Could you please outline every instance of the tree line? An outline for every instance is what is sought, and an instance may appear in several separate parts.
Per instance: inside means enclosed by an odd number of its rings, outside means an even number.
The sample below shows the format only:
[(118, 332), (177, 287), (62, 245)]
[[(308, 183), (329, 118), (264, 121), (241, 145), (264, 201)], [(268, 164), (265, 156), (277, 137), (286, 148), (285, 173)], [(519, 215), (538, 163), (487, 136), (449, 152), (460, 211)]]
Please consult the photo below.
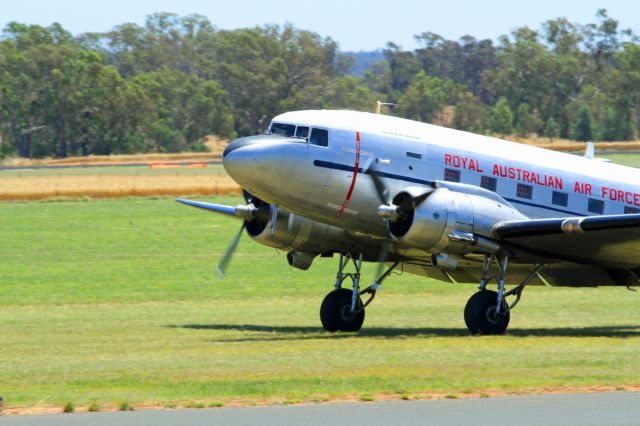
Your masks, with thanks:
[(212, 134), (227, 138), (260, 133), (272, 117), (287, 110), (319, 108), (346, 108), (371, 112), (377, 99), (396, 104), (390, 114), (480, 133), (571, 138), (577, 140), (629, 140), (637, 138), (640, 115), (640, 39), (632, 31), (620, 29), (617, 21), (599, 9), (596, 23), (580, 25), (562, 18), (546, 21), (537, 31), (523, 26), (495, 42), (466, 36), (455, 42), (429, 32), (416, 36), (420, 47), (410, 52), (390, 42), (384, 52), (384, 60), (368, 67), (362, 78), (348, 75), (355, 58), (339, 52), (335, 40), (289, 26), (270, 25), (239, 30), (217, 30), (204, 16), (161, 13), (148, 16), (144, 25), (122, 24), (105, 33), (87, 33), (75, 36), (56, 23), (47, 27), (11, 22), (0, 35), (0, 155), (31, 157), (203, 150), (203, 137)]

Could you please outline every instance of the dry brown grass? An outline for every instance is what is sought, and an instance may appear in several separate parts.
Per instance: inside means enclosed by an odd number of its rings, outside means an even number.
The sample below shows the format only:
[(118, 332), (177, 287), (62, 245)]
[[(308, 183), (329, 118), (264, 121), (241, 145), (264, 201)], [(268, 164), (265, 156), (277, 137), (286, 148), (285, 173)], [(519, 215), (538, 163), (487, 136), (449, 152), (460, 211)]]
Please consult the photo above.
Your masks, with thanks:
[(230, 141), (226, 139), (211, 135), (205, 138), (204, 145), (208, 148), (210, 152), (214, 154), (221, 155), (223, 151)]
[(25, 167), (39, 165), (57, 165), (108, 164), (155, 163), (186, 162), (204, 162), (220, 160), (222, 152), (229, 142), (228, 140), (212, 136), (205, 137), (204, 145), (209, 149), (209, 152), (191, 153), (157, 153), (122, 155), (100, 156), (72, 157), (61, 159), (45, 158), (47, 159), (27, 159), (17, 158), (5, 160), (1, 163), (6, 166), (14, 166)]
[(83, 164), (102, 165), (128, 164), (135, 163), (146, 163), (191, 162), (204, 162), (220, 160), (221, 156), (220, 153), (192, 153), (160, 154), (145, 154), (125, 155), (103, 156), (71, 157), (63, 159), (10, 159), (3, 162), (4, 165), (9, 166), (26, 167), (40, 165), (79, 165)]
[[(584, 151), (586, 145), (585, 143), (566, 139), (551, 139), (532, 135), (525, 138), (516, 136), (507, 136), (505, 139), (512, 141), (557, 151), (571, 152), (578, 151)], [(619, 142), (595, 142), (595, 151), (609, 151), (613, 150), (618, 151), (627, 151), (640, 150), (640, 141), (623, 141)]]
[(136, 196), (171, 196), (194, 195), (215, 195), (241, 192), (240, 187), (227, 175), (208, 175), (168, 175), (146, 176), (120, 175), (70, 176), (32, 176), (3, 178), (0, 182), (0, 201), (26, 201), (62, 198), (112, 198)]
[[(43, 165), (81, 165), (85, 164), (100, 165), (109, 165), (139, 163), (149, 164), (160, 163), (158, 164), (184, 162), (206, 162), (220, 160), (222, 152), (230, 141), (213, 136), (208, 136), (204, 143), (210, 152), (202, 153), (166, 153), (102, 156), (72, 157), (61, 159), (28, 159), (14, 158), (1, 161), (0, 164), (5, 166), (24, 167)], [(558, 151), (573, 152), (584, 151), (585, 143), (564, 139), (552, 139), (531, 135), (526, 137), (512, 136), (503, 137), (508, 140), (525, 144)], [(640, 151), (640, 141), (625, 141), (623, 142), (596, 142), (595, 147), (596, 151)], [(438, 120), (438, 124), (446, 124), (450, 119), (450, 111), (446, 109)], [(498, 134), (493, 136), (500, 137)]]
[[(640, 150), (640, 141), (630, 141), (628, 142), (595, 142), (595, 151), (635, 151)], [(567, 152), (574, 151), (583, 151), (585, 148), (585, 143), (571, 142), (566, 143), (558, 143), (540, 144), (536, 146), (548, 149)]]

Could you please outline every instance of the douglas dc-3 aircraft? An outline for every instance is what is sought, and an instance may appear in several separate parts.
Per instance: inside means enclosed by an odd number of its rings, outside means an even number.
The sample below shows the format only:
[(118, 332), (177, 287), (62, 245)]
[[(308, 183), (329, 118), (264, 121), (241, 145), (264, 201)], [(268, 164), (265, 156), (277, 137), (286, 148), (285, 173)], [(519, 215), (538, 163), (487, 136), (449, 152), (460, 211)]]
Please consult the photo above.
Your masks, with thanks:
[[(286, 251), (289, 265), (306, 270), (316, 257), (340, 256), (335, 288), (326, 296), (320, 308), (320, 320), (327, 331), (358, 331), (363, 324), (366, 306), (372, 301), (381, 284), (395, 269), (451, 282), (479, 282), (479, 290), (468, 301), (463, 313), (466, 325), (472, 334), (503, 334), (507, 328), (511, 311), (519, 302), (525, 286), (532, 284), (559, 286), (640, 286), (640, 171), (593, 158), (554, 152), (497, 139), (384, 115), (349, 111), (322, 110), (289, 112), (274, 117), (266, 134), (236, 139), (225, 148), (222, 161), (229, 175), (245, 190), (246, 205), (229, 206), (179, 199), (183, 203), (245, 220), (218, 268), (223, 273), (244, 229), (256, 242)], [(378, 262), (388, 270), (379, 269), (375, 283), (363, 288), (360, 282), (361, 262)], [(506, 278), (520, 283), (507, 290)], [(486, 288), (494, 280), (497, 292)]]

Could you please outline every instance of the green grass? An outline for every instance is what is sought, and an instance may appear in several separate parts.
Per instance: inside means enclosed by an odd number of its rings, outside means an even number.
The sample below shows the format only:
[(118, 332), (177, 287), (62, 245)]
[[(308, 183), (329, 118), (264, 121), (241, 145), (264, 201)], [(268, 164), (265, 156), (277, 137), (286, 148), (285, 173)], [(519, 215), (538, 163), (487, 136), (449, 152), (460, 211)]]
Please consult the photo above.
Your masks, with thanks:
[(616, 164), (618, 164), (636, 168), (640, 167), (640, 153), (616, 153), (608, 154), (605, 150), (604, 152), (598, 153), (595, 157), (609, 159)]
[[(640, 382), (640, 295), (621, 288), (580, 289), (528, 288), (520, 305), (513, 313), (509, 332), (506, 336), (472, 337), (467, 332), (461, 315), (465, 302), (474, 291), (473, 286), (445, 284), (406, 274), (389, 279), (368, 311), (363, 330), (357, 334), (327, 334), (319, 326), (319, 304), (333, 284), (337, 259), (319, 259), (307, 273), (288, 267), (284, 255), (243, 238), (224, 281), (215, 275), (215, 264), (241, 223), (177, 204), (172, 199), (130, 199), (74, 202), (0, 204), (0, 344), (0, 391), (7, 407), (38, 405), (117, 408), (124, 402), (131, 407), (229, 404), (239, 399), (249, 403), (323, 400), (347, 396), (362, 400), (387, 392), (405, 398), (490, 392), (493, 388), (514, 392), (543, 387), (622, 386)], [(241, 198), (220, 198), (215, 201), (236, 204)]]

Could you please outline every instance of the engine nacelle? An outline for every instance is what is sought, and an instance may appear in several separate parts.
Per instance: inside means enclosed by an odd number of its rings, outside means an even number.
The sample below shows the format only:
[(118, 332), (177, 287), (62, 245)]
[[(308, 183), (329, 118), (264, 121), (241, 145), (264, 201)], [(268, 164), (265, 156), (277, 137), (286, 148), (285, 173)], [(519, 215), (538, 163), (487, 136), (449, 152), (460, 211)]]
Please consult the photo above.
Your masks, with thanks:
[(353, 252), (362, 251), (362, 248), (356, 248), (353, 241), (347, 236), (344, 229), (339, 228), (308, 219), (269, 205), (255, 198), (253, 202), (256, 207), (265, 209), (267, 206), (271, 211), (271, 215), (259, 215), (253, 219), (245, 222), (247, 233), (255, 242), (288, 252), (287, 260), (291, 266), (304, 270), (308, 269), (315, 257), (320, 254), (328, 254), (334, 251)]
[[(273, 206), (268, 206), (271, 212), (269, 219), (260, 217), (254, 219), (246, 222), (246, 228), (247, 232), (252, 239), (261, 244), (278, 249), (287, 249), (295, 240), (299, 233), (303, 221), (299, 218), (285, 211), (278, 209)], [(276, 216), (272, 215), (276, 209)]]
[[(413, 209), (403, 212), (397, 220), (389, 223), (389, 232), (402, 245), (423, 249), (433, 253), (462, 254), (473, 251), (477, 248), (483, 251), (495, 251), (498, 247), (496, 243), (489, 239), (492, 235), (491, 228), (500, 221), (527, 219), (499, 195), (487, 190), (467, 185), (445, 182), (438, 182), (434, 191), (421, 203)], [(400, 192), (394, 199), (394, 204), (400, 205), (405, 198), (412, 195)]]

